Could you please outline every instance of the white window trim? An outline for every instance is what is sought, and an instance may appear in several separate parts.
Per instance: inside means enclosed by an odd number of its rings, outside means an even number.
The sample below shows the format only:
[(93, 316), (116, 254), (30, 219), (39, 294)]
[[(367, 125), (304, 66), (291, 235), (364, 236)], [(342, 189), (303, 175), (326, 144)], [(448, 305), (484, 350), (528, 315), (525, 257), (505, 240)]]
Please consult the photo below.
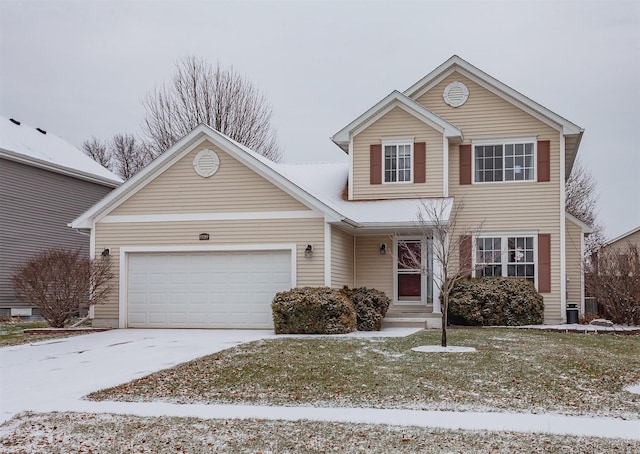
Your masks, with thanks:
[[(487, 184), (524, 184), (537, 182), (537, 172), (538, 168), (537, 163), (537, 139), (536, 135), (531, 137), (508, 137), (488, 139), (473, 139), (471, 144), (472, 146), (472, 153), (471, 162), (472, 166), (471, 170), (472, 176), (472, 184), (484, 185)], [(499, 145), (503, 146), (509, 144), (526, 144), (529, 143), (533, 143), (533, 175), (531, 180), (507, 180), (497, 181), (476, 181), (475, 164), (475, 146)], [(503, 163), (504, 161), (504, 147), (503, 149)], [(503, 164), (503, 173), (505, 169)]]
[[(424, 251), (429, 251), (429, 238), (422, 236), (408, 235), (406, 236), (394, 236), (393, 241), (393, 304), (398, 305), (417, 306), (421, 305), (426, 306), (428, 303), (427, 297), (428, 287), (427, 282), (428, 278), (433, 280), (433, 276), (423, 272), (428, 263), (431, 253), (427, 252), (427, 254), (422, 253), (421, 286), (421, 296), (420, 300), (410, 301), (399, 301), (398, 296), (398, 260), (397, 253), (398, 243), (402, 241), (421, 241), (421, 250)], [(435, 298), (436, 288), (435, 280), (432, 285), (434, 289), (434, 300)]]
[[(476, 270), (479, 264), (477, 261), (477, 238), (490, 238), (501, 237), (501, 244), (508, 245), (508, 237), (533, 237), (534, 267), (534, 285), (537, 290), (538, 288), (538, 274), (539, 270), (538, 249), (538, 232), (528, 231), (516, 231), (484, 232), (484, 231), (473, 237), (472, 246), (472, 259), (473, 277), (477, 277)], [(502, 248), (503, 250), (501, 254), (503, 270), (507, 272), (508, 259), (506, 257), (508, 250), (508, 246)]]
[[(381, 168), (382, 176), (381, 178), (382, 184), (388, 184), (392, 185), (399, 184), (412, 184), (414, 180), (414, 147), (415, 137), (399, 137), (395, 138), (387, 138), (381, 140), (382, 148), (382, 164)], [(386, 167), (385, 152), (385, 146), (397, 146), (400, 145), (408, 145), (410, 148), (410, 181), (385, 181), (385, 171)]]

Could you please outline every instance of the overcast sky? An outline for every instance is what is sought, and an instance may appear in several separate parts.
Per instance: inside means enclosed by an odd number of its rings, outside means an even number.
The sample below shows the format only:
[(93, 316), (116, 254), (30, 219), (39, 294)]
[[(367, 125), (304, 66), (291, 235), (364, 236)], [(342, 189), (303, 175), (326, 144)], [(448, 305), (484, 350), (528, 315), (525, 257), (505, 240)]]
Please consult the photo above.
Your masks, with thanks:
[(272, 103), (276, 128), (287, 162), (336, 161), (343, 154), (328, 138), (393, 90), (402, 91), (455, 54), (556, 113), (586, 129), (579, 154), (597, 181), (600, 194), (599, 216), (611, 238), (640, 225), (640, 148), (637, 141), (640, 128), (640, 1), (502, 1), (344, 2), (88, 1), (0, 1), (0, 113), (53, 132), (79, 147), (91, 136), (107, 139), (119, 132), (139, 133), (144, 113), (141, 100), (151, 90), (171, 77), (177, 59), (192, 54), (236, 69), (258, 86)]

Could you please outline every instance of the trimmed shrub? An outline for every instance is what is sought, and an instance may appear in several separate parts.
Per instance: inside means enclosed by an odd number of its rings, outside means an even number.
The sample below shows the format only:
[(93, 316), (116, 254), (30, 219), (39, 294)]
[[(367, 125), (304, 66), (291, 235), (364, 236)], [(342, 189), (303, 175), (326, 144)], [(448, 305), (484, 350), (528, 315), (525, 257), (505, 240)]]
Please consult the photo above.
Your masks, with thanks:
[(304, 287), (276, 293), (272, 303), (272, 310), (275, 330), (276, 334), (341, 334), (356, 331), (356, 314), (353, 304), (340, 290), (326, 287)]
[(350, 299), (356, 311), (357, 323), (357, 331), (378, 331), (381, 329), (383, 320), (391, 301), (384, 292), (374, 289), (369, 289), (365, 287), (351, 289), (345, 286), (342, 290), (346, 297)]
[(489, 278), (477, 278), (458, 281), (451, 292), (449, 302), (449, 320), (454, 324), (482, 326), (517, 326), (543, 323), (543, 298), (535, 289), (533, 283), (524, 279), (496, 277)]

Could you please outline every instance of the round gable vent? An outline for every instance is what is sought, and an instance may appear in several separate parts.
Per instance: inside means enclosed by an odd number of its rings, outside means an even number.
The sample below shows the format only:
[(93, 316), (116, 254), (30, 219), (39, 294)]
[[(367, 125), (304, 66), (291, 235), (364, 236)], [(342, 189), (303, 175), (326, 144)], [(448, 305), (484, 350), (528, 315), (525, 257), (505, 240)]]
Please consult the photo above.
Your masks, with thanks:
[(195, 157), (193, 163), (194, 168), (197, 174), (205, 178), (209, 177), (215, 174), (219, 168), (220, 162), (218, 155), (214, 151), (209, 149), (206, 149), (199, 152)]
[(456, 81), (449, 83), (445, 89), (443, 95), (444, 101), (449, 105), (455, 108), (460, 106), (464, 104), (467, 100), (469, 95), (469, 90), (463, 83)]

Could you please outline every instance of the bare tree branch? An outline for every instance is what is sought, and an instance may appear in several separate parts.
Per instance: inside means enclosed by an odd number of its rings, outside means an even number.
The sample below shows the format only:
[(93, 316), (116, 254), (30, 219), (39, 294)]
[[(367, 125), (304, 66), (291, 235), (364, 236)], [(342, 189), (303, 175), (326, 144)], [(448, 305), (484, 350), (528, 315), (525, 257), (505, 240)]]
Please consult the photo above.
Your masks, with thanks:
[(442, 299), (442, 332), (441, 343), (442, 347), (447, 347), (447, 333), (449, 296), (457, 281), (469, 276), (473, 272), (472, 247), (472, 238), (482, 230), (482, 223), (475, 227), (471, 227), (460, 225), (461, 216), (464, 206), (463, 200), (457, 201), (449, 209), (449, 199), (439, 199), (434, 201), (421, 200), (421, 208), (417, 215), (418, 226), (422, 236), (432, 239), (431, 248), (434, 263), (438, 265), (438, 269), (434, 269), (424, 262), (422, 255), (426, 251), (419, 251), (411, 247), (409, 243), (399, 241), (401, 251), (398, 258), (398, 265), (413, 269), (420, 269), (422, 274), (430, 277), (439, 288)]
[(88, 140), (83, 143), (83, 151), (89, 156), (104, 167), (112, 171), (112, 165), (111, 154), (107, 148), (105, 144), (98, 139), (92, 136), (91, 140)]
[(272, 109), (264, 95), (253, 85), (232, 68), (222, 68), (218, 62), (214, 68), (204, 60), (193, 56), (181, 59), (176, 65), (176, 71), (170, 83), (152, 91), (143, 102), (147, 114), (143, 124), (144, 133), (150, 138), (150, 147), (154, 155), (159, 155), (169, 148), (180, 138), (202, 123), (206, 124), (228, 136), (236, 141), (274, 161), (281, 160), (281, 152), (271, 122)]

